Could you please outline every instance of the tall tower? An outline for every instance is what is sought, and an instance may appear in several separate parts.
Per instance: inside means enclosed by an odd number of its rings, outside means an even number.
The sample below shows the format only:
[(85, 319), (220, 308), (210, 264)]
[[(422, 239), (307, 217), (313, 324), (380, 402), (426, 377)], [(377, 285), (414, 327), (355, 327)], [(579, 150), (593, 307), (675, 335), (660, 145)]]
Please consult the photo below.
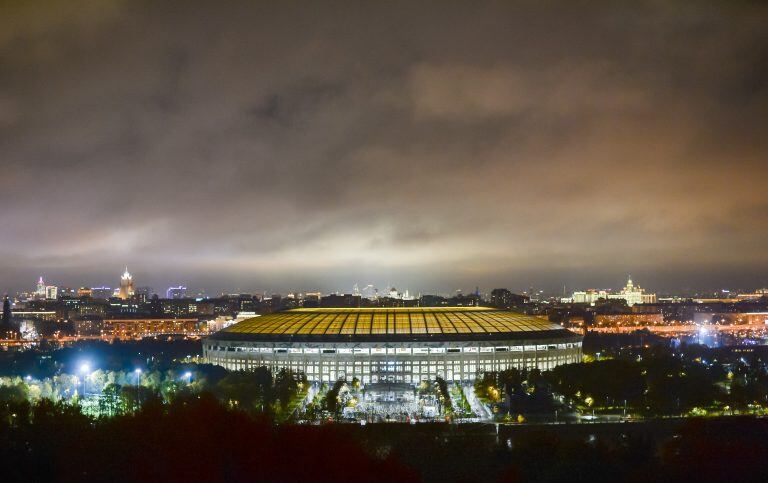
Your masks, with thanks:
[(46, 285), (42, 276), (40, 276), (36, 287), (36, 294), (37, 298), (45, 298), (46, 294)]
[(131, 275), (128, 270), (126, 265), (125, 271), (121, 277), (119, 293), (119, 298), (125, 300), (129, 299), (133, 296), (135, 292), (134, 287), (134, 283)]

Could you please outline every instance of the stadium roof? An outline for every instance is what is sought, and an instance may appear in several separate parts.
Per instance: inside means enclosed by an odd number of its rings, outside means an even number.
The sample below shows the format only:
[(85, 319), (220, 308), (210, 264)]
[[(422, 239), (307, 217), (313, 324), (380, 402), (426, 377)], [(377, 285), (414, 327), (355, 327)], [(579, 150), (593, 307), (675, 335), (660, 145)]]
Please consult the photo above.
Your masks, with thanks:
[(573, 338), (581, 337), (543, 319), (518, 313), (481, 307), (461, 307), (431, 308), (409, 307), (405, 308), (336, 308), (296, 309), (248, 319), (232, 326), (212, 336), (213, 339), (229, 340), (234, 339), (261, 340), (345, 340), (350, 341), (425, 340), (523, 339), (555, 336)]

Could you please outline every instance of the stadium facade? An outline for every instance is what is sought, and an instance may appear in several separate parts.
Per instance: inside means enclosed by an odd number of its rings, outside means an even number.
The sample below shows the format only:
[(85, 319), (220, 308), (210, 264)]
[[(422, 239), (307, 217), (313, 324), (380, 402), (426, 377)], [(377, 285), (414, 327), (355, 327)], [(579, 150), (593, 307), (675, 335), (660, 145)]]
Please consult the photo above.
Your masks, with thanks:
[(305, 373), (311, 382), (333, 382), (342, 378), (349, 380), (356, 377), (365, 384), (387, 382), (412, 384), (441, 377), (449, 381), (471, 381), (483, 372), (510, 368), (547, 370), (561, 364), (581, 361), (582, 336), (542, 319), (513, 312), (479, 307), (416, 308), (372, 308), (296, 309), (248, 319), (209, 336), (203, 343), (204, 355), (210, 363), (237, 370), (268, 366), (274, 369), (287, 368)]

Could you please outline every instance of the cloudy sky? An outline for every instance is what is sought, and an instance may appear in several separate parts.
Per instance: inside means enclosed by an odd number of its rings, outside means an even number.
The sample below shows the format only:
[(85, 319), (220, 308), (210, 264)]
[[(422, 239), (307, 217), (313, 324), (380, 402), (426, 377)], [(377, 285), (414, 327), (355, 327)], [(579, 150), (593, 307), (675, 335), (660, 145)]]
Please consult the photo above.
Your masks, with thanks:
[(678, 288), (753, 287), (768, 284), (768, 12), (764, 2), (434, 2), (297, 2), (25, 1), (0, 2), (0, 291), (28, 290), (40, 274), (60, 285), (115, 285), (126, 263), (140, 284), (162, 289), (173, 282), (210, 290), (350, 290), (354, 283), (427, 292), (494, 288), (617, 287), (631, 274), (642, 285), (661, 291)]

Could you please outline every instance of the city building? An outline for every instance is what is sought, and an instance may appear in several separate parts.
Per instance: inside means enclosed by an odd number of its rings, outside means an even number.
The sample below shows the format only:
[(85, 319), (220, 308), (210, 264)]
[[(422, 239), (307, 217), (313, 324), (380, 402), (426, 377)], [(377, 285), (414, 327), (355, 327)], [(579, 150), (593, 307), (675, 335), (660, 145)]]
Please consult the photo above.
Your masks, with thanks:
[(570, 297), (561, 298), (561, 303), (588, 304), (594, 306), (599, 299), (610, 300), (625, 300), (628, 306), (647, 303), (656, 303), (657, 299), (656, 294), (645, 293), (645, 290), (639, 286), (634, 284), (630, 277), (625, 287), (618, 293), (612, 293), (606, 290), (589, 289), (584, 291), (574, 291)]
[(594, 317), (594, 325), (598, 327), (636, 327), (641, 328), (647, 326), (655, 326), (664, 325), (664, 316), (660, 313), (634, 313), (630, 314), (596, 314)]
[(301, 306), (308, 308), (314, 308), (319, 307), (322, 294), (319, 292), (307, 292), (301, 299)]
[(121, 277), (120, 285), (117, 296), (121, 299), (126, 300), (130, 298), (134, 295), (134, 284), (133, 279), (126, 266), (125, 271)]
[(46, 321), (56, 321), (61, 318), (60, 316), (61, 314), (56, 311), (50, 310), (14, 310), (12, 314), (13, 318), (18, 320), (23, 319), (36, 319)]
[(572, 304), (584, 304), (595, 305), (599, 299), (610, 300), (625, 300), (628, 306), (639, 304), (649, 304), (656, 303), (656, 294), (647, 294), (644, 289), (632, 282), (631, 276), (627, 281), (627, 285), (618, 293), (612, 293), (607, 290), (598, 290), (594, 289), (574, 291), (571, 296), (560, 299), (561, 303)]
[(48, 300), (56, 300), (58, 297), (58, 287), (54, 285), (48, 285), (46, 286), (45, 287), (45, 294), (44, 298)]
[(187, 286), (180, 285), (176, 287), (169, 287), (166, 292), (166, 298), (171, 299), (183, 299), (187, 297)]
[(200, 301), (190, 298), (183, 299), (163, 299), (159, 301), (163, 314), (171, 314), (177, 317), (182, 317), (192, 315), (214, 315), (215, 311), (214, 312), (215, 303), (207, 300)]
[(13, 325), (11, 321), (12, 316), (11, 303), (7, 295), (5, 295), (3, 302), (2, 317), (0, 320), (0, 339), (9, 339), (14, 337), (17, 333), (17, 331)]
[(150, 298), (153, 292), (152, 288), (148, 286), (143, 286), (135, 288), (133, 297), (137, 300), (141, 302), (147, 302)]
[(760, 326), (764, 328), (768, 328), (768, 312), (750, 312), (746, 313), (742, 312), (712, 313), (699, 312), (693, 315), (693, 323), (697, 325), (751, 325)]
[(636, 304), (651, 303), (656, 303), (656, 294), (646, 294), (644, 289), (643, 289), (638, 285), (634, 285), (630, 277), (625, 287), (617, 294), (608, 294), (608, 299), (624, 299), (629, 307)]
[(591, 289), (584, 291), (577, 291), (573, 292), (571, 302), (573, 303), (577, 303), (595, 305), (596, 302), (601, 299), (608, 299), (608, 295), (607, 291), (603, 290), (598, 290)]
[(103, 331), (103, 322), (101, 318), (78, 318), (73, 320), (73, 326), (75, 333), (78, 337), (97, 336), (101, 336)]
[(768, 299), (768, 288), (764, 288), (756, 290), (752, 293), (742, 293), (737, 295), (736, 298), (739, 301), (746, 300), (750, 301), (757, 300), (764, 298)]
[(490, 301), (492, 306), (497, 308), (508, 309), (512, 307), (524, 304), (528, 301), (528, 297), (512, 293), (511, 291), (505, 288), (498, 288), (491, 291)]
[(450, 381), (472, 381), (482, 372), (503, 370), (509, 368), (548, 370), (558, 365), (580, 361), (582, 337), (546, 320), (513, 312), (480, 307), (443, 307), (439, 308), (403, 307), (397, 308), (375, 308), (295, 309), (248, 319), (209, 336), (203, 343), (204, 356), (210, 363), (220, 365), (232, 370), (248, 369), (266, 365), (275, 369), (286, 368), (304, 372), (310, 381), (332, 382), (342, 378), (357, 378), (364, 383), (390, 382), (412, 384), (441, 377)]
[(46, 285), (42, 276), (41, 275), (37, 283), (35, 294), (37, 299), (42, 299), (46, 298)]
[(91, 290), (91, 297), (95, 299), (101, 299), (105, 300), (111, 298), (113, 295), (115, 290), (110, 287), (92, 287)]
[(121, 318), (117, 319), (110, 319), (104, 320), (102, 324), (105, 336), (112, 337), (123, 340), (136, 339), (160, 335), (197, 335), (199, 331), (198, 326), (198, 320), (195, 318)]
[(320, 307), (329, 308), (351, 308), (360, 307), (361, 303), (361, 295), (345, 294), (330, 294), (320, 298)]

